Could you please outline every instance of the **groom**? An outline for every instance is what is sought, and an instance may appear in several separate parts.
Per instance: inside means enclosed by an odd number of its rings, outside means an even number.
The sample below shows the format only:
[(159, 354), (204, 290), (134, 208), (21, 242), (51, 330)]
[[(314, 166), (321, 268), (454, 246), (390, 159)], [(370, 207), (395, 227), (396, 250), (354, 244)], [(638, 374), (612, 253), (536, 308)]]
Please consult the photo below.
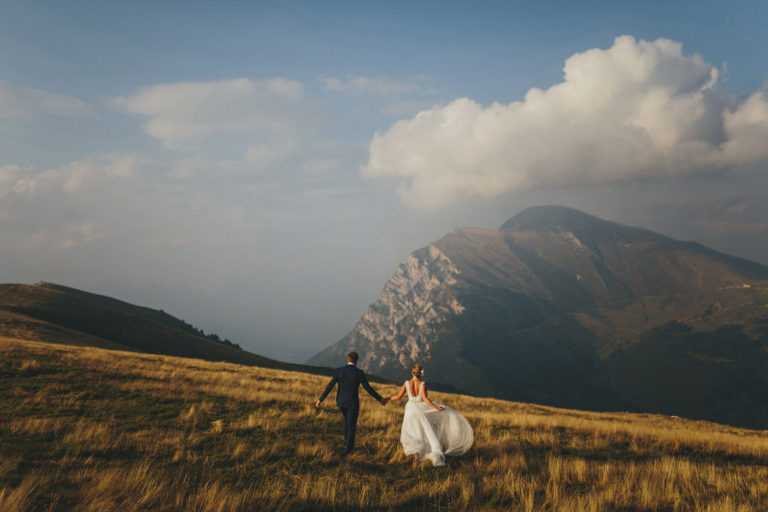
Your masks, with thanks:
[(343, 426), (345, 446), (345, 453), (349, 453), (353, 450), (359, 406), (358, 390), (361, 383), (367, 392), (384, 406), (389, 400), (382, 398), (370, 385), (363, 371), (356, 367), (359, 355), (353, 351), (347, 354), (347, 365), (335, 370), (332, 378), (315, 405), (319, 410), (321, 403), (326, 397), (337, 382), (339, 385), (336, 398), (337, 404), (343, 416)]

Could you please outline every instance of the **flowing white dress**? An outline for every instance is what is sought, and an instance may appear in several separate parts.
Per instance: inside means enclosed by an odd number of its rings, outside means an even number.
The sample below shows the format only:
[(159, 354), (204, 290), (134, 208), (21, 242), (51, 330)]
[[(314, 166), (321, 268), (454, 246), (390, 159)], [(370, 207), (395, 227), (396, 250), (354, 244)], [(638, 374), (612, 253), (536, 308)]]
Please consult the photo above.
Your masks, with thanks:
[(421, 459), (428, 459), (436, 466), (441, 466), (445, 464), (445, 455), (463, 455), (470, 449), (473, 443), (473, 431), (468, 421), (458, 412), (450, 407), (435, 403), (435, 405), (445, 407), (444, 411), (438, 411), (426, 403), (421, 396), (424, 382), (421, 383), (418, 396), (413, 396), (407, 380), (405, 386), (409, 399), (406, 404), (401, 431), (401, 441), (406, 455), (416, 455)]

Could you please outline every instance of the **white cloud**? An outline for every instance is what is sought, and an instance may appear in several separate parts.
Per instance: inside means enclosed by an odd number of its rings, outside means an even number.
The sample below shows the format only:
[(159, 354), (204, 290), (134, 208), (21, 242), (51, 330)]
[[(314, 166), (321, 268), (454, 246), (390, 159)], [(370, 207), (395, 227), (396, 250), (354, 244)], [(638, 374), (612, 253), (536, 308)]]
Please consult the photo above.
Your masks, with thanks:
[(94, 182), (100, 187), (106, 182), (129, 179), (137, 177), (145, 166), (150, 164), (149, 160), (133, 155), (123, 156), (104, 156), (75, 161), (58, 168), (49, 169), (40, 173), (33, 178), (37, 188), (43, 187), (53, 191), (62, 191), (68, 194), (77, 194)]
[(88, 245), (104, 236), (96, 230), (94, 222), (86, 222), (84, 223), (66, 226), (60, 233), (56, 233), (49, 235), (52, 239), (54, 247), (61, 251), (69, 251), (79, 247)]
[(43, 252), (52, 257), (56, 257), (56, 253), (68, 252), (80, 248), (86, 248), (95, 241), (103, 238), (103, 234), (97, 230), (93, 221), (83, 223), (54, 225), (39, 226), (32, 231), (9, 233), (15, 244), (16, 250), (22, 253), (34, 253)]
[(748, 165), (754, 162), (765, 161), (768, 150), (768, 103), (764, 93), (760, 91), (753, 94), (745, 101), (732, 110), (724, 111), (724, 125), (728, 138), (723, 145), (723, 150), (718, 156), (721, 165)]
[(38, 89), (15, 87), (0, 79), (0, 118), (23, 118), (38, 113), (44, 113), (62, 115), (85, 115), (90, 113), (89, 108), (81, 101), (75, 98)]
[(186, 142), (199, 142), (214, 135), (229, 134), (246, 134), (254, 138), (293, 137), (301, 125), (303, 86), (300, 82), (279, 78), (257, 81), (241, 78), (231, 80), (162, 84), (144, 88), (129, 97), (114, 98), (114, 104), (126, 111), (150, 117), (144, 128), (147, 133), (161, 140), (170, 148)]
[[(0, 217), (8, 243), (3, 247), (2, 256), (15, 258), (32, 267), (32, 259), (48, 260), (49, 265), (56, 266), (55, 254), (76, 258), (87, 250), (128, 250), (145, 238), (163, 240), (176, 235), (175, 227), (187, 218), (198, 220), (234, 207), (222, 201), (212, 209), (198, 190), (168, 179), (174, 164), (150, 161), (134, 154), (99, 155), (69, 163), (59, 167), (39, 170), (12, 165), (0, 166)], [(90, 264), (98, 259), (90, 255)], [(133, 238), (126, 241), (129, 232)]]
[(391, 98), (395, 97), (399, 97), (422, 89), (425, 78), (421, 75), (405, 81), (395, 81), (382, 76), (370, 77), (355, 75), (349, 75), (343, 79), (332, 77), (320, 77), (326, 89), (334, 91), (357, 95), (383, 96)]
[(35, 184), (32, 175), (34, 172), (34, 167), (24, 167), (16, 165), (5, 165), (0, 167), (0, 198), (13, 194), (30, 197), (35, 196)]
[(31, 199), (36, 197), (38, 192), (56, 194), (62, 192), (69, 194), (74, 194), (79, 192), (90, 183), (96, 183), (100, 186), (116, 180), (125, 180), (137, 177), (151, 162), (135, 155), (123, 155), (121, 156), (101, 156), (72, 162), (61, 167), (36, 172), (34, 168), (29, 166), (9, 165), (0, 166), (0, 198), (15, 195)]
[(35, 196), (36, 189), (36, 185), (34, 181), (30, 180), (25, 180), (21, 179), (23, 180), (18, 180), (14, 186), (14, 191), (17, 195), (24, 196), (31, 198)]
[(126, 155), (122, 156), (112, 157), (105, 165), (105, 171), (107, 176), (114, 178), (118, 178), (127, 179), (134, 178), (140, 174), (146, 167), (152, 164), (148, 159), (135, 155)]
[(485, 107), (466, 97), (419, 113), (415, 117), (397, 122), (388, 131), (376, 134), (369, 144), (369, 162), (361, 169), (364, 176), (399, 180), (403, 199), (414, 206), (431, 209), (468, 196), (492, 197), (533, 187), (686, 176), (719, 168), (768, 162), (768, 104), (763, 94), (757, 92), (745, 101), (735, 102), (717, 88), (718, 70), (697, 55), (684, 56), (681, 44), (665, 39), (649, 42), (622, 35), (609, 50), (593, 49), (573, 55), (565, 62), (564, 81), (545, 90), (530, 89), (522, 101)]

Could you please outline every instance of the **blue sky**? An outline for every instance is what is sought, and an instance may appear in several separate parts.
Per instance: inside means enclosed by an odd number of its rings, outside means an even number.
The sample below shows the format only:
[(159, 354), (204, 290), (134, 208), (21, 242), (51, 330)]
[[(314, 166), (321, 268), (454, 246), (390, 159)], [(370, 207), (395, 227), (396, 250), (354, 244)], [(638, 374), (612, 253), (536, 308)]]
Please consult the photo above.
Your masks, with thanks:
[(545, 203), (570, 205), (609, 219), (653, 229), (768, 264), (765, 154), (768, 120), (764, 90), (768, 76), (768, 5), (764, 2), (296, 2), (4, 2), (0, 8), (0, 231), (7, 242), (0, 248), (0, 282), (54, 281), (161, 308), (267, 355), (300, 361), (347, 333), (406, 255), (464, 224), (494, 228), (526, 206)]

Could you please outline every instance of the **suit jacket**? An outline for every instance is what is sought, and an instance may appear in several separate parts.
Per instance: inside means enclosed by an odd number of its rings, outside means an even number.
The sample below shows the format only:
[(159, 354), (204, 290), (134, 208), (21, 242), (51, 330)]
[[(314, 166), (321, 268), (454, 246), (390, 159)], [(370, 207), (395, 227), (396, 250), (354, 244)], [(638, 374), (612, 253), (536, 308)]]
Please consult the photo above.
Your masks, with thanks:
[(370, 385), (363, 371), (352, 364), (347, 364), (346, 366), (336, 369), (332, 378), (320, 397), (319, 401), (323, 401), (337, 382), (338, 386), (336, 401), (339, 408), (354, 409), (359, 409), (359, 404), (358, 391), (361, 384), (366, 391), (379, 402), (382, 398)]

